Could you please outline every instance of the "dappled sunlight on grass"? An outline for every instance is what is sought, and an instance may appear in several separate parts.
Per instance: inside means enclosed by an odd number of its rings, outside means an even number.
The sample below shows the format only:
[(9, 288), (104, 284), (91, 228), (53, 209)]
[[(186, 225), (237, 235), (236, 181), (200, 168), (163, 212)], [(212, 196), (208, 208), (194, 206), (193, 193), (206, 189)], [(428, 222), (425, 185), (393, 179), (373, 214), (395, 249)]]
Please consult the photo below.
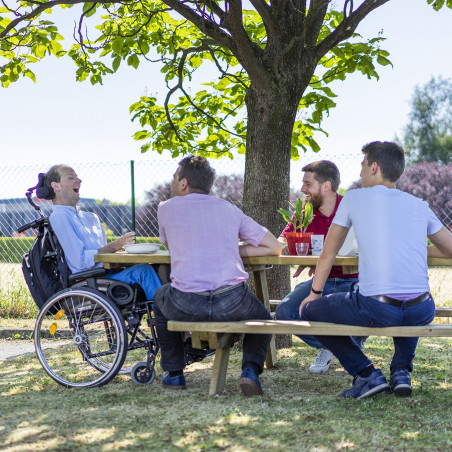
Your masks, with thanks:
[[(225, 394), (213, 397), (207, 396), (214, 358), (189, 366), (186, 371), (188, 388), (184, 392), (161, 388), (162, 372), (157, 362), (157, 380), (149, 386), (136, 386), (127, 375), (117, 377), (105, 387), (86, 389), (66, 389), (56, 384), (45, 373), (34, 356), (4, 361), (0, 369), (0, 403), (1, 407), (0, 448), (4, 452), (35, 450), (73, 451), (152, 450), (172, 450), (191, 451), (222, 450), (233, 451), (280, 450), (292, 452), (303, 450), (327, 451), (336, 450), (414, 450), (437, 451), (450, 449), (450, 413), (447, 395), (451, 393), (451, 370), (452, 350), (448, 339), (427, 338), (420, 342), (413, 375), (414, 397), (405, 399), (383, 394), (361, 401), (340, 399), (340, 392), (351, 385), (352, 379), (336, 362), (329, 373), (314, 375), (307, 370), (317, 352), (295, 339), (293, 348), (278, 350), (279, 363), (276, 368), (265, 370), (261, 378), (265, 393), (263, 397), (242, 398), (238, 383), (241, 370), (241, 350), (233, 348), (229, 364)], [(388, 375), (393, 350), (392, 340), (384, 338), (369, 338), (364, 349)]]

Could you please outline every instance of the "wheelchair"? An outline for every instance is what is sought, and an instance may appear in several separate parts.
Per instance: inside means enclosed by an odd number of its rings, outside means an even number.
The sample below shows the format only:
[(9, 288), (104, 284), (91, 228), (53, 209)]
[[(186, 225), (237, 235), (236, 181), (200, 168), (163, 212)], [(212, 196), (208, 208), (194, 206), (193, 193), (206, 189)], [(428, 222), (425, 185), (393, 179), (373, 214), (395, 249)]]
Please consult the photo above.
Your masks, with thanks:
[[(38, 219), (24, 225), (18, 229), (19, 234), (32, 228), (36, 234), (36, 239), (31, 249), (23, 258), (22, 270), (31, 294), (40, 311), (36, 320), (33, 337), (37, 356), (46, 373), (58, 383), (66, 387), (97, 387), (107, 384), (118, 374), (130, 374), (135, 384), (146, 385), (155, 380), (155, 362), (159, 349), (153, 312), (153, 300), (147, 300), (143, 290), (138, 284), (130, 285), (104, 277), (107, 270), (96, 268), (71, 274), (64, 257), (64, 253), (49, 222), (39, 206), (33, 200), (33, 191), (39, 199), (48, 199), (49, 191), (44, 185), (45, 174), (40, 173), (38, 185), (27, 190), (26, 198), (39, 215)], [(208, 353), (204, 350), (191, 349), (190, 354), (186, 354), (186, 364), (202, 360)]]

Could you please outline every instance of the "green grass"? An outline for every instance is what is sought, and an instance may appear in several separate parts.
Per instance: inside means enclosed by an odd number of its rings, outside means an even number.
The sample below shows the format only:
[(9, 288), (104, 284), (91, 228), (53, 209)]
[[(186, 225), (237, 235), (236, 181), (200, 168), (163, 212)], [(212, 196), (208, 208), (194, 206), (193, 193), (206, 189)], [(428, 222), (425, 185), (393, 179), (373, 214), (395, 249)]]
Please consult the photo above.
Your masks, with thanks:
[(0, 264), (0, 319), (30, 318), (34, 320), (37, 316), (39, 311), (30, 294), (23, 277), (20, 264)]
[[(119, 450), (198, 451), (216, 450), (237, 451), (333, 451), (342, 450), (365, 451), (443, 451), (452, 449), (451, 414), (452, 404), (451, 339), (425, 338), (419, 344), (413, 376), (414, 395), (410, 398), (398, 398), (384, 394), (360, 401), (340, 399), (339, 394), (351, 384), (351, 378), (335, 363), (327, 374), (312, 375), (307, 370), (316, 352), (297, 340), (292, 348), (278, 351), (279, 363), (277, 368), (264, 371), (262, 378), (265, 396), (246, 399), (241, 396), (238, 383), (241, 356), (239, 350), (234, 350), (230, 360), (225, 394), (214, 397), (207, 396), (213, 358), (190, 366), (186, 371), (188, 389), (184, 391), (164, 390), (160, 384), (161, 372), (157, 364), (157, 380), (149, 386), (137, 386), (126, 376), (117, 377), (103, 388), (77, 390), (60, 387), (49, 378), (33, 355), (6, 361), (0, 366), (0, 451), (46, 450), (51, 451)], [(387, 374), (392, 351), (391, 340), (384, 338), (371, 338), (366, 343), (366, 352)]]

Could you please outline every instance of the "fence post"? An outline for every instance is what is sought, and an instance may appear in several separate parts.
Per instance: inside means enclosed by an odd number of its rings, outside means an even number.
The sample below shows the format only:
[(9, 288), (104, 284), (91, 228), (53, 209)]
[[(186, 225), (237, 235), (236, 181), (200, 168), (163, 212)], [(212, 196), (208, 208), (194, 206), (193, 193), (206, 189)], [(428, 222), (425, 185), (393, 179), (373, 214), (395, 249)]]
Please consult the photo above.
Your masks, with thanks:
[(131, 207), (132, 229), (130, 230), (135, 231), (135, 188), (134, 167), (134, 160), (131, 160), (130, 163), (131, 183)]

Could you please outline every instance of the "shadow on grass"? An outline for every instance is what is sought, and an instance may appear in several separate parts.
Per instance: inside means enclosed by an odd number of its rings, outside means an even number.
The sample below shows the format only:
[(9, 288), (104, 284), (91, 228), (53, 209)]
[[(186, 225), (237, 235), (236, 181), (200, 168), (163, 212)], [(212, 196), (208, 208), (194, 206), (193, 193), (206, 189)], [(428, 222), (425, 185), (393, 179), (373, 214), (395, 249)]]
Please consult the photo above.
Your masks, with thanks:
[[(335, 363), (327, 374), (312, 375), (307, 370), (316, 352), (297, 341), (292, 349), (279, 350), (280, 361), (277, 368), (265, 371), (261, 379), (266, 393), (263, 397), (244, 399), (240, 394), (238, 384), (241, 356), (237, 350), (231, 356), (225, 394), (214, 397), (207, 396), (211, 372), (212, 358), (192, 365), (186, 371), (188, 387), (186, 391), (164, 390), (160, 384), (161, 373), (158, 369), (157, 380), (150, 386), (137, 386), (126, 376), (117, 377), (105, 387), (89, 389), (64, 389), (47, 376), (34, 356), (4, 361), (0, 369), (0, 450), (5, 451), (21, 451), (42, 449), (59, 451), (106, 450), (217, 450), (246, 451), (282, 449), (286, 451), (313, 450), (420, 450), (431, 451), (448, 450), (452, 445), (450, 432), (451, 384), (451, 339), (423, 339), (419, 347), (413, 376), (414, 396), (405, 400), (384, 394), (360, 401), (340, 399), (339, 395), (353, 380)], [(372, 338), (366, 344), (365, 352), (387, 373), (392, 353), (391, 340)]]

